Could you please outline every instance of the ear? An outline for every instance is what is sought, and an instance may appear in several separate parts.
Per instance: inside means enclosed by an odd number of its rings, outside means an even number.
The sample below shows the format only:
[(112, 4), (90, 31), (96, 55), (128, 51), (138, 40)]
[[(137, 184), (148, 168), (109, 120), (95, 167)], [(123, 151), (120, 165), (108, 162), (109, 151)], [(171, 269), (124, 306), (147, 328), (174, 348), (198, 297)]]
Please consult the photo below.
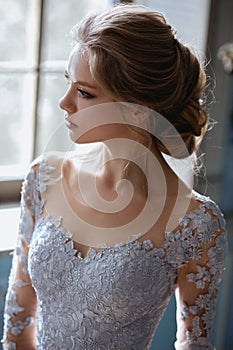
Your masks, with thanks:
[(151, 113), (151, 111), (148, 107), (142, 106), (135, 106), (131, 112), (131, 117), (133, 122), (139, 125), (144, 124), (148, 119)]

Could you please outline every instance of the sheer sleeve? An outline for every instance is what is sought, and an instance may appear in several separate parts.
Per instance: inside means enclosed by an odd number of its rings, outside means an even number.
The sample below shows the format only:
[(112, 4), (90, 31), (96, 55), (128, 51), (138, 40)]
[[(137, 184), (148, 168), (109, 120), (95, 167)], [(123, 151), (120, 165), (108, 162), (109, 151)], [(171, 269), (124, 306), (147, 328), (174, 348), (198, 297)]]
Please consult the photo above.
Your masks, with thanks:
[(179, 269), (176, 292), (177, 310), (177, 340), (174, 347), (178, 350), (187, 350), (214, 349), (210, 339), (214, 319), (218, 286), (221, 279), (224, 267), (224, 260), (226, 248), (226, 241), (225, 222), (221, 213), (215, 203), (212, 202), (202, 207), (202, 213), (197, 216), (193, 215), (191, 227), (186, 228), (192, 230), (192, 237), (187, 247), (191, 257), (185, 265)]
[(36, 348), (35, 342), (36, 310), (37, 306), (36, 297), (28, 272), (28, 253), (30, 242), (34, 228), (35, 221), (39, 200), (38, 193), (36, 189), (35, 173), (35, 169), (31, 168), (23, 183), (21, 197), (21, 207), (19, 227), (17, 245), (14, 251), (8, 289), (6, 297), (4, 319), (4, 336), (2, 341), (4, 344), (4, 349), (12, 350), (13, 349), (26, 349), (30, 350)]

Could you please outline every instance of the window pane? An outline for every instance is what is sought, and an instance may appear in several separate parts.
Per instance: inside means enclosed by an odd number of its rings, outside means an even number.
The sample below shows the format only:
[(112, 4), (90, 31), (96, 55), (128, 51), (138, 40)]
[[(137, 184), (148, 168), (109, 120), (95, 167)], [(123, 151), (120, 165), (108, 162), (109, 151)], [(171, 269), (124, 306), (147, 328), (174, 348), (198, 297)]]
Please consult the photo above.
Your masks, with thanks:
[(7, 1), (0, 1), (0, 29), (1, 33), (0, 38), (0, 87), (1, 91), (0, 100), (1, 109), (0, 122), (1, 133), (0, 144), (0, 174), (1, 180), (4, 178), (20, 178), (24, 175), (32, 156), (33, 147), (33, 134), (34, 130), (33, 123), (33, 113), (35, 110), (35, 94), (36, 78), (33, 72), (35, 69), (34, 65), (37, 58), (36, 52), (38, 25), (38, 2), (27, 0), (11, 0)]
[(63, 71), (61, 74), (51, 73), (44, 73), (41, 77), (40, 90), (39, 109), (37, 117), (37, 134), (36, 155), (39, 155), (46, 151), (65, 151), (69, 149), (70, 145), (70, 140), (68, 136), (68, 132), (66, 127), (64, 123), (64, 112), (59, 108), (58, 103), (60, 99), (63, 95), (66, 89), (64, 76)]
[(43, 60), (63, 60), (67, 58), (70, 49), (69, 44), (69, 40), (68, 36), (70, 31), (72, 27), (80, 21), (89, 11), (105, 9), (109, 4), (109, 0), (103, 0), (99, 1), (93, 0), (72, 0), (59, 2), (59, 6), (57, 0), (47, 0), (45, 3), (44, 15), (43, 42), (43, 51), (42, 49), (43, 57), (42, 55)]
[(1, 20), (0, 29), (1, 34), (0, 37), (0, 61), (21, 61), (26, 59), (27, 55), (27, 26), (29, 7), (29, 0), (22, 0), (18, 1), (12, 0), (8, 0), (6, 1), (0, 1), (0, 16)]
[[(0, 74), (1, 105), (0, 128), (1, 132), (0, 145), (0, 164), (1, 176), (13, 175), (18, 176), (25, 171), (25, 167), (29, 160), (32, 147), (31, 146), (31, 137), (33, 125), (31, 115), (32, 104), (33, 98), (32, 87), (34, 80), (34, 76), (31, 74), (15, 74), (8, 75), (6, 74)], [(12, 165), (16, 166), (14, 173), (12, 175)]]
[(171, 24), (177, 31), (178, 36), (183, 42), (193, 46), (199, 50), (200, 54), (205, 54), (207, 37), (209, 14), (211, 0), (197, 0), (193, 1), (181, 0), (177, 1), (169, 0), (149, 0), (147, 3), (148, 6), (158, 11), (162, 12), (165, 16), (169, 24)]

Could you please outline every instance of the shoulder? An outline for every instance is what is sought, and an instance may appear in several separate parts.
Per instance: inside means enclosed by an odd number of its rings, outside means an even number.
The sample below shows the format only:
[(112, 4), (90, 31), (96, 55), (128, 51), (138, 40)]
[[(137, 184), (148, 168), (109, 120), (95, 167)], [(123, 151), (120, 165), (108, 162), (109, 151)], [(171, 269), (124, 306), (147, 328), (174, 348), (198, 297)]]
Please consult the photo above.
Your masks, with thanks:
[(29, 170), (29, 172), (32, 168), (35, 172), (38, 168), (50, 167), (52, 167), (56, 168), (64, 161), (65, 157), (65, 153), (61, 152), (47, 152), (49, 153), (42, 154), (33, 160), (30, 165)]
[(51, 152), (39, 156), (32, 161), (25, 176), (22, 184), (21, 193), (21, 203), (27, 206), (34, 215), (35, 213), (35, 208), (43, 206), (43, 195), (47, 189), (47, 185), (53, 184), (59, 179), (61, 178), (61, 167), (64, 160), (64, 154), (60, 152)]
[(194, 216), (199, 216), (200, 222), (216, 222), (218, 225), (218, 230), (225, 230), (226, 226), (226, 222), (223, 214), (217, 203), (208, 196), (203, 195), (197, 192), (194, 192), (195, 200), (196, 198), (196, 203), (198, 203), (198, 209), (193, 213), (194, 218), (196, 217)]
[[(195, 193), (195, 200), (197, 204), (197, 208), (192, 211), (186, 215), (180, 220), (181, 231), (191, 244), (192, 246), (196, 242), (197, 246), (207, 251), (211, 246), (215, 246), (223, 252), (224, 252), (227, 246), (227, 238), (226, 223), (222, 212), (217, 204), (210, 197), (202, 195), (196, 192)], [(187, 231), (189, 234), (185, 235)]]
[(81, 155), (75, 152), (71, 151), (69, 152), (48, 152), (34, 159), (30, 165), (30, 169), (37, 170), (39, 167), (39, 171), (42, 171), (46, 169), (49, 170), (59, 170), (69, 162), (80, 162), (81, 164), (82, 160)]
[(64, 154), (60, 152), (52, 152), (40, 155), (32, 161), (24, 178), (22, 189), (23, 192), (27, 190), (28, 191), (35, 192), (36, 190), (40, 192), (44, 192), (45, 188), (46, 188), (45, 183), (51, 180), (56, 178), (60, 172), (61, 167), (64, 160)]
[(61, 171), (63, 164), (66, 160), (66, 153), (62, 152), (49, 152), (39, 156), (32, 161), (29, 167), (29, 170), (27, 176), (26, 174), (26, 178), (30, 173), (34, 173), (34, 175), (38, 177), (39, 176), (41, 180), (45, 180), (50, 174), (53, 177), (61, 173)]
[(64, 174), (64, 172), (71, 164), (75, 163), (76, 165), (80, 163), (81, 165), (82, 160), (79, 154), (76, 154), (76, 152), (71, 151), (69, 152), (49, 152), (41, 155), (34, 159), (31, 163), (28, 171), (24, 179), (24, 183), (34, 184), (41, 193), (45, 192), (48, 185), (54, 184), (60, 181)]
[(168, 246), (171, 261), (175, 262), (176, 267), (183, 267), (185, 272), (187, 267), (186, 263), (192, 264), (209, 263), (208, 261), (210, 260), (222, 267), (227, 251), (227, 236), (225, 220), (223, 214), (218, 206), (210, 197), (201, 195), (201, 194), (195, 192), (195, 208), (184, 216), (179, 223), (179, 229), (173, 234), (166, 235), (167, 241), (166, 246)]

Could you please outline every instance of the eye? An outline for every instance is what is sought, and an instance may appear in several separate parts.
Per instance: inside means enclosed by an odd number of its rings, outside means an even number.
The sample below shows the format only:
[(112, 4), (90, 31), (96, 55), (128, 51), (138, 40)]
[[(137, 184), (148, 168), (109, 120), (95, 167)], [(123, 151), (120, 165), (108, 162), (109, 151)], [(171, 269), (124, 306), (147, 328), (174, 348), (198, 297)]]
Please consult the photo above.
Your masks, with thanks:
[(64, 75), (67, 82), (67, 85), (70, 85), (71, 84), (71, 80), (68, 74), (68, 73), (65, 72)]
[(89, 99), (94, 98), (94, 96), (79, 88), (75, 89), (78, 91), (79, 95), (81, 95), (82, 98)]

